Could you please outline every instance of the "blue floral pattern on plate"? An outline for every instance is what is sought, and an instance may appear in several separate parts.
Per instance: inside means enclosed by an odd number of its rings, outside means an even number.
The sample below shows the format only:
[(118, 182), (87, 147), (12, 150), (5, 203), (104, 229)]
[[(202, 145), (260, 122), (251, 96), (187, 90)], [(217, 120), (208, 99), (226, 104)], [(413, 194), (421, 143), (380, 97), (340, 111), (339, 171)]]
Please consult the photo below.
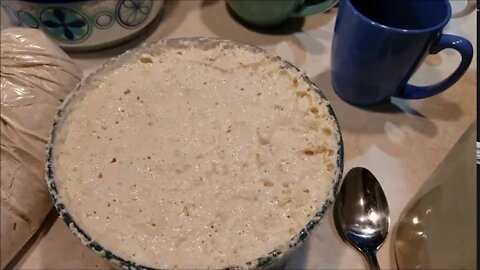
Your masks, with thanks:
[(63, 7), (52, 7), (45, 9), (41, 12), (40, 17), (41, 22), (48, 33), (55, 38), (65, 42), (73, 43), (81, 41), (87, 37), (90, 31), (90, 27), (87, 20), (86, 16), (75, 10)]
[(19, 11), (18, 12), (18, 16), (23, 24), (31, 28), (37, 28), (39, 27), (39, 23), (38, 22), (33, 15), (25, 11), (21, 10)]
[(117, 6), (117, 20), (119, 24), (126, 28), (134, 28), (142, 24), (147, 18), (150, 12), (152, 5), (152, 0), (120, 0)]
[(107, 11), (101, 11), (95, 15), (95, 27), (99, 28), (100, 29), (107, 29), (111, 27), (114, 23), (115, 22), (113, 18), (115, 16), (114, 15)]

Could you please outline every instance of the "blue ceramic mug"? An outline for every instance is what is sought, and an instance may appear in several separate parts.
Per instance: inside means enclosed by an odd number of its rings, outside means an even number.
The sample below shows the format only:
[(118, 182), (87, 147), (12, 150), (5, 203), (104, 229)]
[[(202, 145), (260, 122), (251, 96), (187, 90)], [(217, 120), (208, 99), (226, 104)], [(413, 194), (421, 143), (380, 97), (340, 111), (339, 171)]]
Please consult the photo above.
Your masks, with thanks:
[[(354, 105), (365, 106), (388, 102), (392, 96), (407, 99), (417, 99), (426, 98), (437, 94), (447, 89), (457, 81), (466, 71), (472, 59), (473, 53), (473, 48), (470, 42), (462, 37), (441, 33), (451, 16), (451, 8), (448, 0), (341, 0), (336, 21), (332, 49), (332, 84), (337, 94), (344, 100)], [(454, 49), (461, 54), (461, 62), (457, 69), (446, 79), (436, 84), (428, 86), (415, 86), (407, 83), (427, 54), (435, 54), (446, 48)]]

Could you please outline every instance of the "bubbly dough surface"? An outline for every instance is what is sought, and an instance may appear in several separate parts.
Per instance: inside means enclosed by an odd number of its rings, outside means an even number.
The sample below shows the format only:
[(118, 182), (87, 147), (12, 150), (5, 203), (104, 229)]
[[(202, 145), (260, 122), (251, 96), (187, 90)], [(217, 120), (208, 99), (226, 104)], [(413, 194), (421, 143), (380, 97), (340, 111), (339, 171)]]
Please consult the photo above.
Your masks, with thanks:
[(122, 58), (98, 73), (77, 95), (65, 112), (67, 116), (60, 125), (55, 142), (53, 165), (58, 189), (66, 208), (80, 227), (94, 240), (120, 257), (147, 266), (168, 269), (219, 268), (246, 263), (266, 254), (295, 236), (317, 212), (331, 189), (336, 170), (337, 136), (333, 117), (328, 114), (326, 102), (313, 92), (297, 71), (284, 67), (281, 61), (243, 48), (220, 42), (206, 47), (184, 44), (177, 46), (158, 45)]

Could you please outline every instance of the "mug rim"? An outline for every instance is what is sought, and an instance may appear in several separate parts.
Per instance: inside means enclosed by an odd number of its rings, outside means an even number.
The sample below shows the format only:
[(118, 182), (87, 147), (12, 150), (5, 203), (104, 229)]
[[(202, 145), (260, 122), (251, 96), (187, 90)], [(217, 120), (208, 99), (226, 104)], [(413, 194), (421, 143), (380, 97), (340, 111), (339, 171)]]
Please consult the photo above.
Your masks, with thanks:
[(358, 10), (352, 3), (353, 0), (345, 0), (348, 6), (352, 9), (355, 14), (364, 20), (378, 27), (392, 31), (400, 33), (411, 33), (413, 34), (426, 33), (441, 29), (446, 25), (451, 18), (452, 14), (451, 6), (447, 0), (443, 0), (443, 4), (446, 6), (447, 16), (445, 16), (441, 22), (429, 27), (420, 29), (407, 29), (385, 25), (368, 17)]

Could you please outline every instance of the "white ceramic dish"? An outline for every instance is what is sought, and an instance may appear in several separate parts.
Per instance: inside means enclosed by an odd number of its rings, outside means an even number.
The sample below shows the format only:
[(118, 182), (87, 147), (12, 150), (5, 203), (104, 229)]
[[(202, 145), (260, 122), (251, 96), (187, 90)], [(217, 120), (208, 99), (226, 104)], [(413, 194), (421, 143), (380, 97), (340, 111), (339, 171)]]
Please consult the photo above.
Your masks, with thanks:
[(12, 0), (0, 2), (2, 6), (11, 19), (12, 25), (41, 29), (61, 47), (68, 50), (89, 50), (107, 47), (130, 39), (141, 33), (157, 16), (161, 10), (164, 2), (163, 0), (111, 0), (107, 1), (99, 0), (94, 1), (74, 0), (54, 0), (50, 1), (32, 0)]

